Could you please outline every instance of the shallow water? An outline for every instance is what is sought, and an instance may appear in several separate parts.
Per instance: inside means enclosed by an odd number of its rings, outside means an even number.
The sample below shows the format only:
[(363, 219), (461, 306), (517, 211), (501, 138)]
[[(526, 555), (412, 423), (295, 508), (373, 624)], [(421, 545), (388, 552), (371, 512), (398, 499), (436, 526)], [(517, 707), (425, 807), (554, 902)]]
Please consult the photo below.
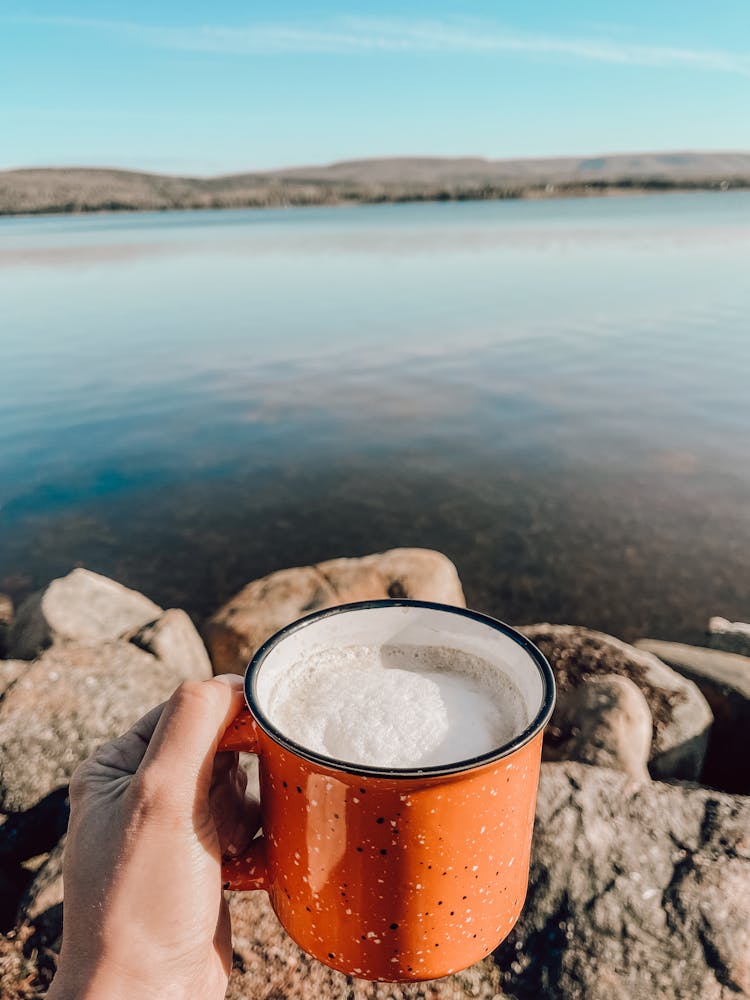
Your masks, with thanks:
[(512, 622), (548, 620), (584, 623), (619, 634), (699, 640), (709, 614), (750, 615), (750, 280), (750, 193), (729, 192), (625, 198), (12, 219), (0, 219), (0, 588), (18, 597), (78, 563), (115, 577), (164, 604), (184, 606), (199, 620), (249, 579), (283, 566), (407, 544), (439, 547), (456, 561), (471, 605)]

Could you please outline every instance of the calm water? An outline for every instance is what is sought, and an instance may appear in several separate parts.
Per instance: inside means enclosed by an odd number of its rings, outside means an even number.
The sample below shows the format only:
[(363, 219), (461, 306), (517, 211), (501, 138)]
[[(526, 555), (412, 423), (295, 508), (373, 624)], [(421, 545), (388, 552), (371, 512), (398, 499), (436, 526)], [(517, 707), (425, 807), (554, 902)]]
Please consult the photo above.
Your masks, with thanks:
[(458, 564), (471, 605), (513, 622), (543, 619), (583, 623), (620, 634), (699, 639), (709, 614), (750, 615), (750, 194), (726, 193), (619, 199), (418, 205), (0, 220), (0, 587), (16, 597), (81, 563), (202, 618), (247, 580), (283, 566), (408, 544), (441, 548)]

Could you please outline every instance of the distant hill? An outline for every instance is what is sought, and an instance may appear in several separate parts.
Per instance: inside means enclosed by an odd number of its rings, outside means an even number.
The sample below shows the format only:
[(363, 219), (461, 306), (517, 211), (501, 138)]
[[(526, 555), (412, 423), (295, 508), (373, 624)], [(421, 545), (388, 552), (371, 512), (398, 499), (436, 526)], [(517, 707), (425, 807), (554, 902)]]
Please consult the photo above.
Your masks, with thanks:
[(750, 188), (750, 153), (704, 153), (678, 152), (536, 159), (492, 160), (477, 158), (393, 158), (348, 161), (325, 165), (203, 178), (181, 177), (111, 169), (87, 168), (35, 168), (0, 171), (0, 215), (105, 211), (222, 208), (434, 200), (456, 200), (553, 197), (653, 191)]

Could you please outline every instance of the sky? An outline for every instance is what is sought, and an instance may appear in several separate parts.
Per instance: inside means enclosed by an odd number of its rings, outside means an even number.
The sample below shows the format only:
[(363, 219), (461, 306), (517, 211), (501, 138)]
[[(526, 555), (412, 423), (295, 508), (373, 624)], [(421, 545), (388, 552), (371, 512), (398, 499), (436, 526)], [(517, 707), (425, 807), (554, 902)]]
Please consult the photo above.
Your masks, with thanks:
[(606, 0), (458, 2), (410, 0), (357, 4), (317, 0), (268, 3), (192, 0), (131, 0), (127, 3), (3, 0), (0, 6), (0, 168), (40, 165), (96, 165), (200, 175), (394, 155), (518, 157), (668, 150), (750, 150), (750, 2), (746, 0), (632, 0), (615, 4)]

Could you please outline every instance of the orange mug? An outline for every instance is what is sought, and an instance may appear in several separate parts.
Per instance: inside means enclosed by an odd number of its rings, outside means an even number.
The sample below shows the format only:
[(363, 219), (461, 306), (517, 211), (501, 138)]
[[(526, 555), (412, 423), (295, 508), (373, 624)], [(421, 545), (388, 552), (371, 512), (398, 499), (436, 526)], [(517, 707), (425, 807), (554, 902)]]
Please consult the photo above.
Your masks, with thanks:
[[(526, 894), (543, 731), (554, 706), (554, 679), (546, 659), (525, 637), (500, 622), (469, 610), (418, 601), (386, 600), (345, 605), (315, 613), (281, 630), (257, 651), (245, 674), (246, 707), (228, 728), (219, 749), (248, 751), (259, 756), (263, 836), (255, 839), (247, 856), (223, 864), (224, 889), (266, 889), (280, 923), (299, 946), (329, 967), (366, 980), (401, 981), (435, 979), (466, 968), (493, 951), (517, 922)], [(314, 650), (354, 646), (392, 643), (447, 647), (476, 655), (496, 665), (514, 681), (526, 704), (530, 724), (508, 743), (478, 757), (448, 765), (406, 770), (358, 765), (332, 759), (298, 745), (274, 727), (263, 709), (276, 677)]]

